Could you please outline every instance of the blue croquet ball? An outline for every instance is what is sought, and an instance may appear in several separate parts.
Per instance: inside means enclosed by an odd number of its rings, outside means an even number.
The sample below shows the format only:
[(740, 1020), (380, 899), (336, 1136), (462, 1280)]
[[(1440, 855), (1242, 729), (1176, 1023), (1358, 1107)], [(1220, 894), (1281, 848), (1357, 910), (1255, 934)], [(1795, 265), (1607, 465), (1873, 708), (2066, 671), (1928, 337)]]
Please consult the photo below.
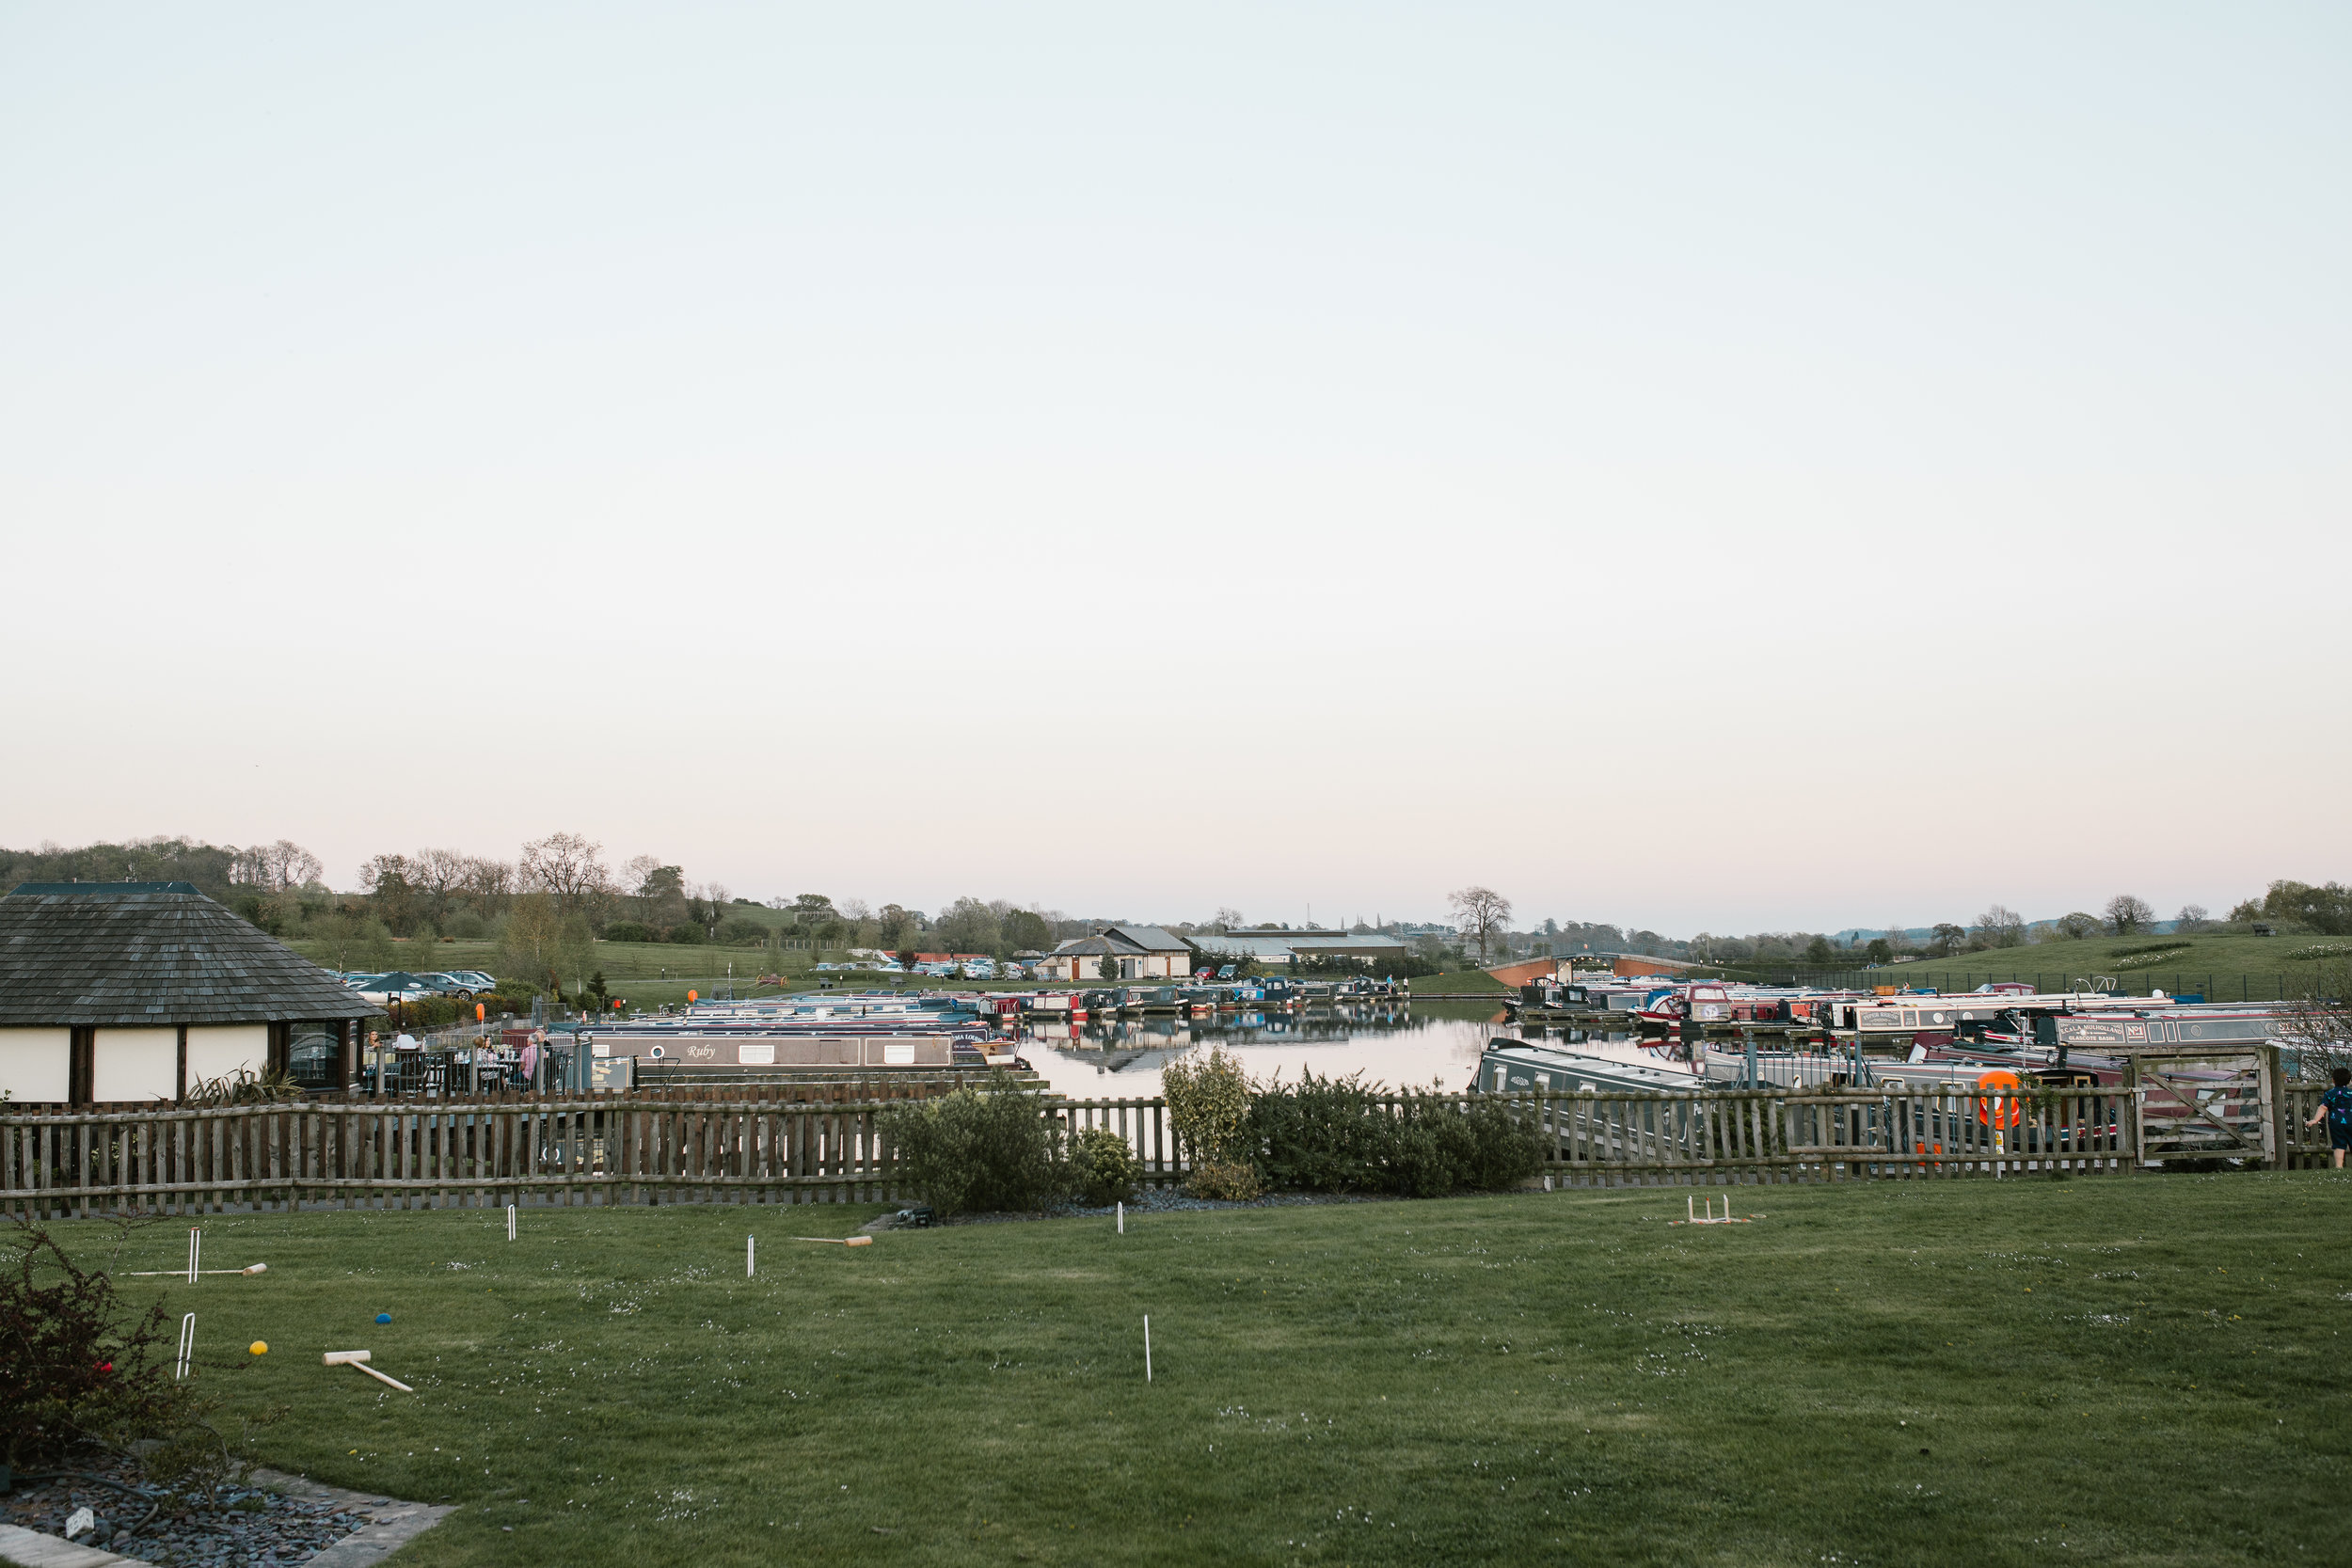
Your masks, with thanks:
[(387, 1313), (379, 1313), (374, 1320), (377, 1324), (389, 1324), (391, 1321), (390, 1315)]

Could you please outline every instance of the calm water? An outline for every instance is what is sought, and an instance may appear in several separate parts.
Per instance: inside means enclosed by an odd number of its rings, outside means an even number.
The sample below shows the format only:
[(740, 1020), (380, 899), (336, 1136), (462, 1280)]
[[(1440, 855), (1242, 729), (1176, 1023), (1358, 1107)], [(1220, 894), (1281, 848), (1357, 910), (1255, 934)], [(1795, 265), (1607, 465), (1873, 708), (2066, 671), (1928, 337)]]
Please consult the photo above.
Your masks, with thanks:
[[(1057, 1092), (1075, 1098), (1147, 1098), (1159, 1094), (1162, 1066), (1196, 1044), (1221, 1043), (1237, 1056), (1252, 1078), (1295, 1081), (1306, 1070), (1333, 1077), (1358, 1073), (1393, 1087), (1438, 1085), (1449, 1091), (1468, 1088), (1486, 1042), (1495, 1037), (1545, 1038), (1546, 1030), (1509, 1026), (1499, 1009), (1477, 1006), (1423, 1004), (1413, 1007), (1343, 1007), (1295, 1013), (1227, 1013), (1214, 1022), (1164, 1017), (1077, 1025), (1033, 1025), (1024, 1028), (1023, 1055)], [(1578, 1050), (1632, 1060), (1648, 1060), (1627, 1042), (1579, 1042)]]

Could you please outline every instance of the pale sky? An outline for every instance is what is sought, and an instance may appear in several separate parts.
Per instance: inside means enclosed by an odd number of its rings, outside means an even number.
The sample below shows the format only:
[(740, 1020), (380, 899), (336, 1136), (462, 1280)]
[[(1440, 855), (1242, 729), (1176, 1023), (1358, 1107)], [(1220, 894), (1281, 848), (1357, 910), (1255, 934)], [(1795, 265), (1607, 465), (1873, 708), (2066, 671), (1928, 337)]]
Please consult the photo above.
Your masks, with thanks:
[(2047, 916), (2121, 893), (2221, 907), (2276, 877), (2352, 878), (2344, 610), (2352, 403), (2352, 14), (2331, 6), (0, 6), (0, 844), (164, 833), (304, 842), (346, 887), (368, 853), (435, 844), (495, 854), (564, 828), (761, 895), (810, 891), (936, 909), (961, 893), (1149, 918), (1438, 918), (1449, 888), (1480, 881), (1543, 914), (1692, 932), (1967, 919), (1992, 900)]

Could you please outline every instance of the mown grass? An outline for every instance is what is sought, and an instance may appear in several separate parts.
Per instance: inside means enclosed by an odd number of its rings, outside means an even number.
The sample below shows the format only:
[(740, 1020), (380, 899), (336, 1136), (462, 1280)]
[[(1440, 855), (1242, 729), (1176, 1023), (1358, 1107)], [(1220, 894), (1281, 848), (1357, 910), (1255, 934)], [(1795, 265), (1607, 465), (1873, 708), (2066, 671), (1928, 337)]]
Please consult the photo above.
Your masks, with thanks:
[(1414, 996), (1483, 994), (1491, 993), (1498, 995), (1511, 994), (1510, 989), (1481, 968), (1430, 976), (1417, 976), (1410, 981), (1410, 990)]
[[(128, 1287), (197, 1313), (205, 1376), (239, 1413), (289, 1412), (256, 1439), (267, 1463), (357, 1488), (464, 1506), (401, 1558), (413, 1564), (1427, 1562), (2198, 1564), (2341, 1560), (2347, 1481), (2352, 1183), (2317, 1173), (1755, 1189), (1735, 1194), (1748, 1226), (1682, 1228), (1685, 1193), (1665, 1189), (1136, 1215), (1123, 1238), (1096, 1217), (892, 1233), (857, 1251), (786, 1239), (849, 1232), (869, 1209), (527, 1211), (510, 1245), (501, 1212), (338, 1212), (210, 1218), (207, 1262), (268, 1261), (265, 1276)], [(183, 1228), (166, 1221), (131, 1243), (119, 1267), (170, 1267), (183, 1253)], [(318, 1364), (322, 1350), (364, 1347), (415, 1396)], [(84, 1222), (57, 1227), (86, 1256), (103, 1256), (108, 1232)], [(1145, 1384), (1140, 1320), (1152, 1314), (1154, 1382)], [(745, 1233), (760, 1236), (761, 1274), (743, 1278)]]

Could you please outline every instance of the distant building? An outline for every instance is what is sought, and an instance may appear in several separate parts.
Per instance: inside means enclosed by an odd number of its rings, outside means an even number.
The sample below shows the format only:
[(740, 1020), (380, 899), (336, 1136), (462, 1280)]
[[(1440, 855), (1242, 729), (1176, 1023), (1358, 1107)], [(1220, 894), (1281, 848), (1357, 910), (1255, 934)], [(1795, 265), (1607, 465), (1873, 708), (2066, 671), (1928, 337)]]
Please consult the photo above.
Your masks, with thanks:
[(347, 1085), (357, 1070), (359, 1025), (383, 1012), (330, 974), (184, 882), (24, 884), (0, 900), (0, 1086), (14, 1103), (87, 1104), (175, 1101), (206, 1080), (287, 1069), (295, 1045), (330, 1057), (332, 1082)]
[(1193, 945), (1160, 927), (1141, 926), (1109, 926), (1090, 937), (1066, 940), (1038, 962), (1038, 977), (1081, 984), (1102, 979), (1101, 965), (1106, 956), (1113, 961), (1120, 980), (1190, 977), (1198, 952)]
[(1267, 966), (1285, 966), (1301, 958), (1336, 957), (1395, 963), (1409, 956), (1410, 946), (1396, 937), (1379, 933), (1357, 933), (1325, 930), (1290, 930), (1261, 927), (1199, 935), (1196, 941), (1202, 953), (1228, 962), (1248, 958)]

